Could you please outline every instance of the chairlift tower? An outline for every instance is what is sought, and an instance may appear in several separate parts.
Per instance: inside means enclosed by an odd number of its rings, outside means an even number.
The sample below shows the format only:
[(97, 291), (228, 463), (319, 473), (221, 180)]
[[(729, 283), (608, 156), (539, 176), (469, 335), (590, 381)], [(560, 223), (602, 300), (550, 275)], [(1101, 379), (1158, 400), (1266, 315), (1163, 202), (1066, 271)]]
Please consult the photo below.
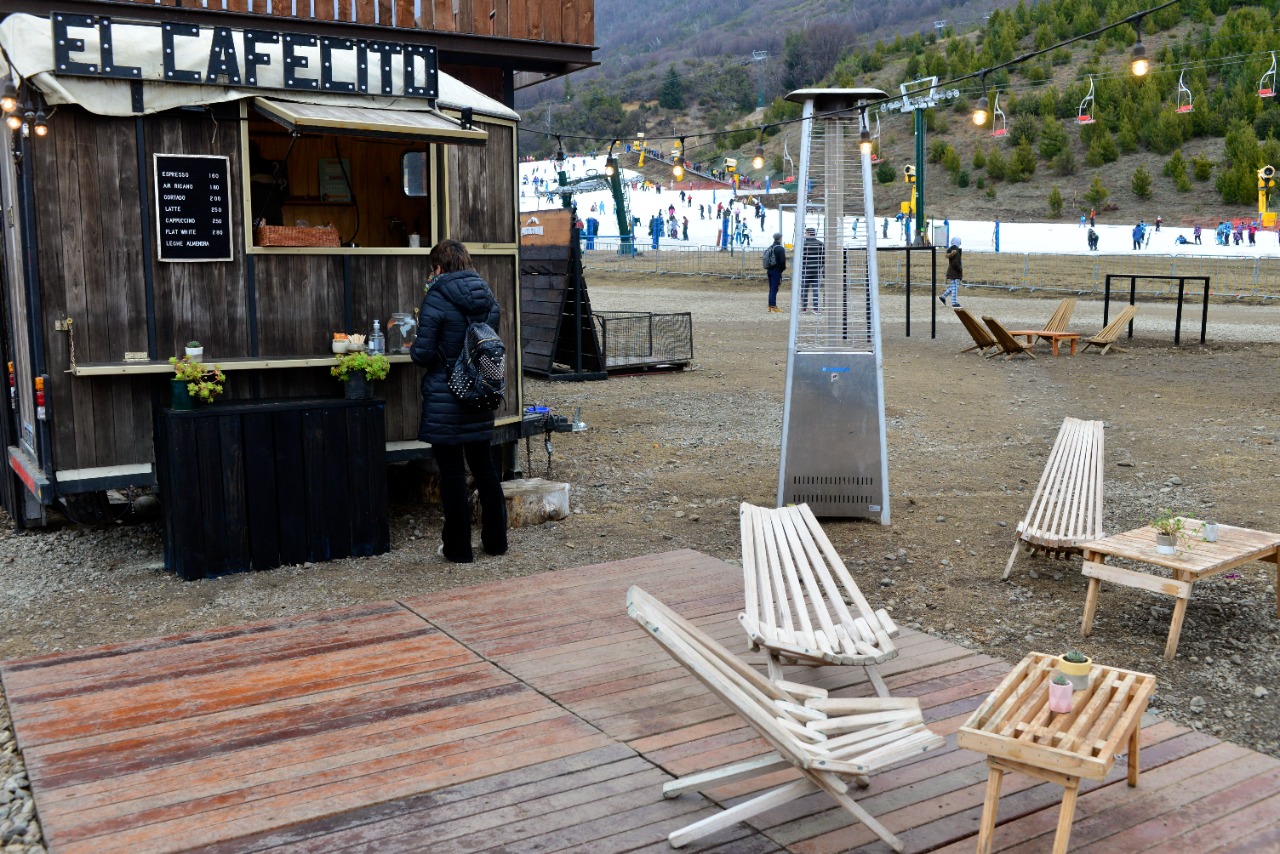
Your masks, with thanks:
[[(880, 89), (802, 89), (787, 94), (787, 100), (802, 103), (801, 142), (792, 262), (792, 293), (778, 497), (778, 505), (808, 503), (816, 516), (877, 518), (888, 526), (890, 515), (883, 384), (883, 359), (880, 329), (871, 154), (860, 147), (860, 133), (869, 127), (859, 105), (886, 97)], [(867, 225), (855, 239), (852, 223), (861, 216)], [(801, 311), (801, 294), (812, 299), (814, 310)]]
[(925, 131), (924, 110), (960, 96), (960, 89), (938, 90), (936, 75), (900, 84), (901, 99), (881, 104), (880, 109), (884, 113), (893, 110), (903, 113), (912, 112), (914, 121), (916, 165), (915, 170), (916, 190), (915, 228), (918, 236), (924, 234), (926, 218), (925, 211)]

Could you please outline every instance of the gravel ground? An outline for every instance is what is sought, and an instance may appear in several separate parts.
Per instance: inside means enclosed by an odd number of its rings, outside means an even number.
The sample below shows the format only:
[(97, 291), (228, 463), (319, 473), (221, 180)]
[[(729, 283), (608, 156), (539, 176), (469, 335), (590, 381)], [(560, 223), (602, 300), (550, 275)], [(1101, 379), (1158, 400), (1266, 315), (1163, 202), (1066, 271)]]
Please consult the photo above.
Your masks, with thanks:
[[(1182, 348), (1172, 347), (1173, 304), (1143, 304), (1131, 352), (1004, 362), (956, 352), (969, 341), (951, 313), (938, 306), (938, 338), (928, 338), (928, 296), (914, 294), (913, 338), (903, 338), (903, 293), (885, 293), (886, 386), (894, 525), (831, 520), (824, 525), (873, 602), (891, 607), (897, 620), (1014, 662), (1032, 649), (1057, 653), (1076, 646), (1100, 661), (1157, 674), (1156, 707), (1171, 718), (1254, 749), (1280, 756), (1280, 633), (1273, 574), (1261, 563), (1196, 586), (1175, 662), (1161, 660), (1172, 600), (1143, 592), (1105, 587), (1092, 637), (1077, 638), (1085, 585), (1076, 559), (1066, 561), (1020, 556), (1009, 583), (999, 576), (1058, 426), (1066, 414), (1107, 420), (1106, 530), (1140, 527), (1164, 507), (1263, 530), (1279, 530), (1277, 440), (1280, 436), (1280, 305), (1212, 304), (1208, 346), (1197, 345), (1198, 307), (1187, 309)], [(584, 385), (526, 380), (526, 400), (569, 413), (581, 405), (587, 433), (555, 436), (550, 477), (571, 483), (571, 518), (512, 532), (510, 553), (459, 567), (436, 557), (440, 512), (423, 498), (420, 473), (402, 465), (392, 473), (392, 551), (386, 555), (184, 583), (163, 572), (159, 524), (148, 522), (0, 533), (0, 659), (320, 610), (685, 547), (737, 562), (739, 501), (769, 504), (776, 490), (787, 314), (766, 315), (761, 284), (588, 273), (595, 309), (691, 311), (694, 323), (696, 360), (689, 371), (626, 376)], [(6, 709), (0, 697), (0, 847), (2, 854), (43, 851)], [(960, 298), (975, 315), (994, 314), (1010, 328), (1043, 323), (1060, 297), (966, 291)], [(1071, 328), (1100, 329), (1101, 304), (1081, 301)], [(549, 459), (538, 440), (532, 446), (530, 475), (545, 476)]]

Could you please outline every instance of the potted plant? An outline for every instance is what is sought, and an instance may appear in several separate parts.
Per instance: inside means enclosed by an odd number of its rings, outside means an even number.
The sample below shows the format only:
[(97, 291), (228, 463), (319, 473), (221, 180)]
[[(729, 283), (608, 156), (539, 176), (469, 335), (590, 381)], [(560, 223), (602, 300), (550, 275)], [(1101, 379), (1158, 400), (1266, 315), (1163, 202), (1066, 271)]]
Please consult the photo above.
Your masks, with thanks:
[(1072, 705), (1074, 688), (1069, 678), (1060, 673), (1054, 676), (1049, 685), (1049, 698), (1048, 703), (1050, 711), (1057, 713), (1069, 713), (1072, 709)]
[(189, 359), (199, 362), (203, 357), (203, 345), (198, 341), (193, 340), (188, 342), (185, 346), (185, 356)]
[(1073, 650), (1059, 657), (1056, 662), (1056, 667), (1059, 674), (1067, 678), (1074, 690), (1084, 690), (1088, 688), (1092, 662), (1091, 658), (1077, 651)]
[(1218, 528), (1218, 523), (1214, 520), (1207, 520), (1202, 524), (1201, 531), (1201, 537), (1206, 542), (1217, 542), (1219, 533)]
[(193, 409), (195, 401), (210, 403), (222, 394), (225, 375), (216, 364), (211, 367), (189, 357), (181, 359), (170, 357), (170, 363), (174, 366), (175, 374), (171, 381), (171, 406), (174, 410), (187, 411)]
[(336, 356), (337, 364), (331, 368), (331, 374), (345, 383), (344, 397), (350, 400), (364, 400), (372, 398), (372, 381), (385, 379), (389, 371), (390, 361), (385, 355), (367, 353), (363, 349)]
[(1160, 554), (1172, 555), (1176, 554), (1179, 539), (1183, 537), (1185, 530), (1184, 519), (1168, 508), (1161, 510), (1156, 519), (1152, 521), (1151, 526), (1157, 531), (1156, 544), (1156, 551)]

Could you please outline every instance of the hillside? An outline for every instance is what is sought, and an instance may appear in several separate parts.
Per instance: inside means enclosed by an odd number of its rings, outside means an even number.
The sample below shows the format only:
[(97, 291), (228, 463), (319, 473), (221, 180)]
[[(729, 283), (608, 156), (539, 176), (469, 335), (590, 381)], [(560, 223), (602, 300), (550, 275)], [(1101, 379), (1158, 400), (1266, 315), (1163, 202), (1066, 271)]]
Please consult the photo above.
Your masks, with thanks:
[[(1008, 133), (999, 139), (968, 121), (981, 86), (973, 79), (959, 85), (964, 96), (928, 112), (927, 211), (938, 217), (1044, 219), (1055, 215), (1049, 198), (1056, 187), (1062, 199), (1060, 216), (1073, 217), (1093, 203), (1107, 222), (1149, 219), (1213, 221), (1256, 211), (1256, 168), (1268, 162), (1280, 167), (1280, 106), (1256, 92), (1280, 39), (1277, 23), (1280, 0), (1234, 8), (1223, 0), (1188, 1), (1144, 18), (1143, 39), (1154, 70), (1140, 80), (1128, 74), (1128, 58), (1136, 33), (1127, 25), (987, 76), (987, 88), (1007, 117)], [(789, 85), (875, 86), (896, 93), (899, 83), (930, 74), (946, 79), (962, 76), (1070, 38), (1149, 7), (1132, 0), (1053, 0), (994, 11), (985, 23), (968, 31), (915, 34), (844, 51), (820, 78), (780, 80)], [(649, 136), (688, 136), (691, 155), (698, 159), (728, 156), (749, 159), (755, 148), (758, 126), (767, 126), (767, 170), (775, 181), (794, 170), (781, 160), (784, 144), (793, 157), (798, 153), (798, 127), (784, 123), (795, 115), (794, 107), (775, 98), (765, 111), (753, 110), (749, 92), (742, 93), (731, 116), (724, 104), (697, 91), (674, 65), (650, 67), (663, 78), (653, 98), (618, 105), (613, 115), (593, 109), (614, 97), (607, 88), (588, 83), (556, 119), (563, 130), (629, 138), (642, 128)], [(888, 165), (877, 194), (881, 210), (891, 213), (910, 191), (901, 182), (901, 166), (915, 159), (910, 116), (881, 112), (880, 150)], [(1075, 117), (1093, 79), (1095, 123), (1082, 126)], [(812, 29), (784, 34), (784, 42), (808, 44), (821, 35)], [(1180, 79), (1190, 91), (1194, 107), (1181, 113), (1178, 91)], [(731, 138), (699, 135), (700, 131), (744, 128)], [(1104, 204), (1088, 195), (1096, 180), (1108, 192)]]

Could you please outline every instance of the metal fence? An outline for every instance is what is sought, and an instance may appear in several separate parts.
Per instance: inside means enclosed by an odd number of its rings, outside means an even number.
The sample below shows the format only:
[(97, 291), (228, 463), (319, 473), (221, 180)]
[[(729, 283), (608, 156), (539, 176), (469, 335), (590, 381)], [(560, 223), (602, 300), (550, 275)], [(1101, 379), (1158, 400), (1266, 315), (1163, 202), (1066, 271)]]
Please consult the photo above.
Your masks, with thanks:
[[(1066, 255), (978, 252), (964, 253), (965, 285), (1015, 290), (1046, 291), (1102, 295), (1107, 274), (1209, 278), (1213, 297), (1280, 299), (1280, 258), (1231, 258), (1160, 255), (1146, 253)], [(594, 250), (583, 252), (584, 268), (632, 273), (713, 276), (765, 280), (761, 257), (767, 245), (764, 241), (726, 251), (710, 246), (685, 245), (665, 240), (658, 251), (650, 249), (647, 241), (637, 237), (637, 255), (621, 255), (617, 238), (596, 238)], [(906, 282), (906, 253), (887, 248), (879, 252), (879, 276), (882, 286), (903, 286)], [(1176, 293), (1176, 281), (1149, 279), (1139, 284), (1139, 293), (1168, 297)], [(927, 257), (912, 260), (911, 281), (918, 284), (929, 281), (930, 273)], [(939, 257), (939, 279), (946, 266)]]

